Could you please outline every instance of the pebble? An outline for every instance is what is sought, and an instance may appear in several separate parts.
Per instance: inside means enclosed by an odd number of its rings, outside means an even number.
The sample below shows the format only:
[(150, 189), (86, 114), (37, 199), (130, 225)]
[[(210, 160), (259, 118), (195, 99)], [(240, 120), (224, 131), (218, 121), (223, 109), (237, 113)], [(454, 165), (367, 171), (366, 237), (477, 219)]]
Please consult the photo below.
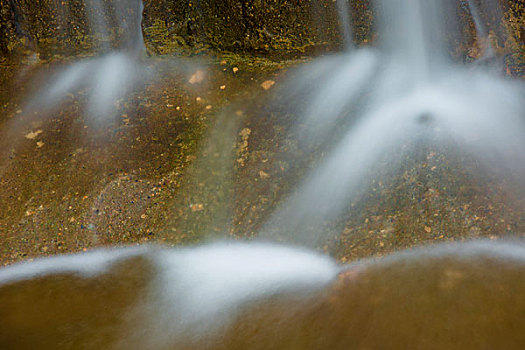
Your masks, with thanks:
[(191, 84), (197, 84), (203, 81), (205, 76), (205, 75), (204, 71), (200, 70), (197, 70), (190, 78), (188, 81)]
[(38, 131), (30, 132), (24, 136), (26, 137), (24, 138), (30, 139), (34, 139), (39, 135), (44, 132), (42, 131), (44, 130), (36, 130)]
[(268, 80), (264, 81), (261, 85), (261, 87), (265, 90), (269, 90), (275, 83), (275, 81), (271, 80)]

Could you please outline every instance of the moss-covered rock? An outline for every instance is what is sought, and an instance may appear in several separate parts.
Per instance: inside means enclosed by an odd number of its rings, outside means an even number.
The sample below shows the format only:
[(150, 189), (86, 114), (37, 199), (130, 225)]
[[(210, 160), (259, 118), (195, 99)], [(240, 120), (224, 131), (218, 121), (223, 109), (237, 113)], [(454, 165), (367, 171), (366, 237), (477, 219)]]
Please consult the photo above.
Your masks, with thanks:
[[(276, 51), (283, 53), (301, 53), (338, 46), (340, 42), (336, 8), (333, 0), (260, 0), (250, 1), (228, 0), (182, 0), (170, 1), (144, 0), (143, 30), (148, 51), (152, 54), (168, 54), (187, 49), (211, 48), (222, 50), (238, 50), (269, 53)], [(81, 0), (62, 1), (48, 0), (1, 0), (0, 27), (0, 50), (4, 53), (26, 49), (30, 49), (45, 54), (76, 54), (109, 46), (100, 43), (107, 43), (111, 46), (120, 46), (119, 38), (129, 25), (119, 23), (130, 8), (136, 7), (138, 3), (122, 7), (122, 1), (104, 0), (97, 6)], [(106, 23), (105, 28), (99, 23)]]
[(337, 14), (334, 2), (330, 0), (265, 0), (243, 1), (235, 0), (175, 1), (166, 3), (150, 0), (146, 0), (145, 5), (144, 23), (146, 42), (149, 50), (154, 53), (164, 53), (172, 51), (178, 45), (203, 46), (221, 50), (238, 50), (270, 53), (275, 50), (282, 53), (305, 52), (320, 48), (337, 46), (339, 41)]
[[(336, 0), (143, 0), (144, 6), (142, 29), (147, 50), (152, 55), (189, 53), (194, 54), (207, 49), (257, 53), (269, 56), (294, 56), (341, 48), (342, 40)], [(36, 51), (44, 55), (55, 54), (77, 54), (124, 46), (129, 37), (125, 34), (132, 28), (138, 28), (133, 15), (139, 11), (139, 1), (99, 0), (71, 0), (67, 1), (47, 0), (0, 0), (0, 50), (3, 54), (26, 50)], [(520, 52), (523, 48), (523, 23), (525, 4), (524, 0), (499, 0), (502, 6), (505, 20), (501, 26), (501, 13), (483, 17), (504, 54)], [(352, 14), (354, 40), (359, 43), (366, 43), (373, 39), (374, 20), (376, 12), (372, 7), (373, 0), (348, 0)], [(463, 54), (476, 45), (473, 24), (467, 7), (459, 1), (456, 12), (449, 17), (460, 19), (462, 29), (453, 40), (453, 49)]]

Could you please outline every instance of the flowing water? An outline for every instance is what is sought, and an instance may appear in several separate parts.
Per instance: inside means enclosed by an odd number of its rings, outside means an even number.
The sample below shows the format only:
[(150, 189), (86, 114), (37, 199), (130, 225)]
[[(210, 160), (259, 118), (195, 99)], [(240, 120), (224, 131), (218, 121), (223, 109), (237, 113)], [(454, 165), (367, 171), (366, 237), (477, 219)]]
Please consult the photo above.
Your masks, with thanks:
[[(39, 342), (57, 345), (57, 337), (61, 337), (65, 348), (87, 345), (101, 345), (97, 337), (113, 327), (116, 331), (103, 347), (107, 349), (109, 344), (123, 342), (122, 348), (162, 349), (171, 346), (201, 341), (205, 337), (215, 337), (225, 330), (247, 304), (270, 298), (274, 295), (289, 295), (295, 298), (307, 298), (334, 280), (339, 269), (335, 263), (327, 257), (300, 249), (268, 244), (243, 244), (230, 242), (192, 248), (171, 250), (149, 247), (132, 248), (117, 250), (102, 250), (80, 255), (63, 256), (4, 268), (0, 273), (1, 306), (2, 310), (0, 340), (3, 349), (18, 348), (29, 348)], [(85, 286), (100, 283), (107, 278), (118, 290), (112, 292), (111, 300), (128, 299), (134, 294), (135, 305), (124, 306), (125, 312), (114, 325), (102, 322), (112, 316), (102, 314), (123, 311), (110, 300), (100, 300), (102, 308), (95, 311), (102, 320), (95, 321), (87, 315), (76, 325), (74, 319), (80, 316), (87, 305), (69, 305), (70, 310), (61, 310), (59, 296), (64, 288), (69, 289), (66, 293), (78, 293), (89, 299), (85, 293), (92, 294), (94, 299), (105, 298), (97, 286), (92, 290), (83, 290)], [(19, 303), (13, 299), (21, 290), (24, 299), (41, 290), (48, 290), (35, 313), (14, 309), (27, 304), (28, 300)], [(55, 329), (48, 329), (41, 323), (42, 330), (32, 329), (25, 340), (16, 339), (25, 323), (32, 328), (31, 322), (40, 322), (48, 318)], [(121, 289), (123, 282), (129, 278), (133, 285), (124, 285), (131, 290)], [(27, 288), (27, 284), (35, 283), (42, 286), (36, 287)], [(56, 333), (47, 335), (50, 339), (40, 339), (49, 332)], [(80, 327), (71, 332), (67, 327)], [(121, 322), (127, 325), (127, 330), (123, 328)], [(94, 332), (87, 335), (82, 332)]]
[(337, 0), (338, 13), (339, 13), (340, 26), (343, 37), (344, 46), (348, 49), (353, 46), (353, 40), (352, 27), (350, 23), (350, 19), (348, 15), (349, 9), (348, 2), (345, 0)]
[[(86, 113), (94, 127), (106, 127), (112, 120), (117, 112), (116, 102), (125, 98), (132, 89), (144, 84), (147, 80), (149, 75), (146, 68), (140, 61), (140, 57), (145, 50), (141, 26), (143, 6), (141, 1), (124, 1), (116, 2), (114, 7), (106, 9), (103, 0), (88, 0), (85, 5), (90, 19), (93, 36), (100, 39), (94, 43), (102, 53), (95, 57), (75, 62), (65, 69), (61, 69), (50, 78), (49, 88), (36, 91), (25, 108), (27, 114), (43, 109), (52, 109), (58, 106), (72, 93), (77, 93), (82, 90), (88, 90), (88, 98), (86, 104)], [(115, 23), (111, 26), (112, 30), (122, 34), (117, 38), (111, 40), (110, 25), (106, 20), (106, 16), (111, 16), (115, 18)]]
[[(488, 32), (480, 17), (479, 11), (473, 1), (468, 1), (468, 6), (474, 22), (476, 28), (478, 40), (484, 40), (488, 41)], [(485, 57), (491, 57), (494, 55), (494, 51), (492, 47), (490, 42), (486, 42), (482, 45), (484, 50), (483, 55)]]
[[(381, 19), (379, 27), (379, 47), (375, 49), (363, 48), (323, 59), (299, 71), (297, 78), (286, 86), (292, 96), (307, 96), (304, 106), (304, 117), (299, 121), (298, 139), (304, 149), (314, 149), (317, 144), (328, 144), (324, 150), (326, 154), (281, 209), (276, 210), (263, 231), (263, 235), (272, 236), (276, 230), (308, 244), (324, 238), (319, 233), (325, 220), (339, 215), (353, 198), (362, 193), (374, 178), (374, 173), (388, 172), (395, 173), (403, 162), (404, 146), (412, 141), (418, 146), (408, 154), (414, 157), (418, 150), (428, 145), (447, 145), (453, 147), (456, 153), (469, 153), (485, 166), (482, 171), (493, 169), (507, 169), (515, 174), (523, 174), (525, 139), (525, 122), (523, 106), (525, 95), (523, 82), (504, 78), (495, 71), (498, 67), (475, 67), (456, 64), (448, 57), (446, 49), (445, 11), (453, 2), (387, 0), (378, 2), (381, 11)], [(314, 80), (317, 88), (306, 90)], [(380, 172), (376, 167), (382, 163)]]
[(525, 286), (525, 249), (522, 243), (481, 242), (447, 245), (401, 253), (379, 261), (365, 261), (342, 268), (327, 257), (300, 249), (260, 243), (218, 243), (200, 247), (169, 250), (151, 247), (98, 251), (77, 255), (63, 256), (16, 265), (0, 270), (0, 343), (3, 349), (337, 349), (383, 349), (386, 343), (390, 349), (423, 348), (436, 349), (521, 348), (525, 341), (521, 321), (525, 308), (521, 291)]
[[(525, 340), (522, 323), (525, 307), (521, 291), (525, 288), (525, 249), (522, 243), (480, 242), (440, 246), (395, 254), (380, 261), (370, 260), (339, 267), (332, 258), (300, 248), (260, 242), (244, 243), (225, 242), (172, 250), (149, 246), (104, 250), (21, 263), (0, 270), (0, 349), (383, 349), (423, 348), (427, 349), (524, 348)], [(446, 39), (448, 24), (441, 20), (450, 3), (427, 0), (384, 0), (377, 3), (380, 14), (377, 48), (354, 48), (347, 2), (338, 0), (343, 33), (347, 49), (344, 53), (322, 58), (298, 70), (298, 75), (287, 83), (287, 94), (308, 101), (293, 133), (299, 135), (302, 149), (322, 151), (323, 155), (291, 196), (274, 211), (259, 234), (262, 238), (283, 238), (308, 247), (323, 238), (322, 224), (338, 216), (358, 194), (365, 192), (376, 170), (394, 174), (402, 165), (406, 143), (424, 147), (430, 144), (450, 146), (457, 153), (467, 153), (481, 163), (480, 169), (504, 168), (519, 179), (525, 169), (524, 83), (501, 77), (496, 67), (459, 65), (448, 57)], [(118, 1), (113, 14), (116, 24), (106, 22), (104, 1), (88, 1), (91, 26), (103, 38), (110, 37), (112, 27), (125, 34), (115, 42), (99, 41), (100, 55), (73, 63), (53, 77), (45, 91), (37, 92), (25, 110), (58, 108), (69, 92), (87, 91), (86, 114), (95, 126), (103, 125), (115, 115), (115, 104), (150, 77), (141, 59), (144, 44), (140, 28), (141, 1)], [(469, 7), (480, 36), (487, 35), (475, 5)]]

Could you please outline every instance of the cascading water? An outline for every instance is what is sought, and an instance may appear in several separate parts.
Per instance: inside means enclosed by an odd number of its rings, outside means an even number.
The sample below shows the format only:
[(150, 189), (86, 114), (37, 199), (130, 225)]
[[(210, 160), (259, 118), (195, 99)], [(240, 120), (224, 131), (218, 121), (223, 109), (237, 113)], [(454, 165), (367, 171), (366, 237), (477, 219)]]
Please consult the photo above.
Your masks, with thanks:
[[(258, 243), (223, 243), (175, 250), (147, 247), (109, 250), (38, 260), (0, 270), (0, 348), (5, 349), (102, 349), (328, 349), (481, 348), (523, 348), (525, 341), (522, 328), (525, 249), (522, 244), (484, 242), (447, 246), (397, 254), (380, 262), (368, 261), (349, 266), (344, 271), (329, 258), (301, 249)], [(371, 170), (387, 156), (392, 158), (389, 167), (400, 161), (397, 150), (408, 140), (451, 143), (471, 152), (482, 161), (492, 161), (522, 171), (524, 142), (523, 83), (497, 77), (490, 69), (460, 66), (447, 59), (442, 16), (446, 5), (432, 0), (381, 0), (380, 42), (377, 48), (350, 49), (343, 54), (321, 59), (299, 70), (300, 76), (288, 85), (293, 93), (309, 100), (302, 121), (314, 129), (298, 130), (306, 148), (318, 143), (327, 145), (319, 167), (308, 175), (295, 194), (270, 219), (260, 236), (276, 230), (307, 246), (320, 237), (320, 223), (338, 215), (348, 203), (366, 184)], [(115, 102), (127, 93), (130, 87), (144, 78), (139, 58), (144, 46), (140, 26), (141, 2), (116, 2), (115, 19), (123, 33), (116, 50), (103, 38), (98, 44), (104, 52), (98, 57), (78, 62), (56, 76), (49, 89), (29, 105), (33, 109), (58, 105), (66, 93), (88, 87), (87, 112), (99, 122), (112, 115)], [(106, 11), (101, 0), (88, 1), (93, 29), (107, 39), (111, 28), (99, 14)], [(351, 27), (345, 20), (346, 2), (339, 1), (345, 41), (351, 41)], [(304, 85), (316, 85), (303, 94)]]
[(488, 32), (481, 20), (477, 7), (473, 1), (467, 1), (468, 7), (475, 25), (477, 34), (477, 38), (478, 42), (481, 41), (479, 45), (483, 46), (483, 57), (490, 58), (494, 56), (494, 51), (491, 44), (488, 40)]
[[(384, 0), (377, 3), (381, 12), (379, 30), (379, 47), (376, 51), (366, 48), (343, 54), (344, 58), (328, 58), (300, 71), (297, 79), (286, 86), (297, 96), (302, 96), (304, 75), (313, 75), (318, 88), (307, 92), (308, 99), (302, 124), (307, 124), (300, 132), (301, 147), (307, 149), (320, 140), (329, 141), (330, 145), (320, 165), (310, 173), (281, 209), (277, 209), (261, 235), (274, 236), (275, 231), (312, 245), (325, 238), (319, 236), (322, 224), (340, 214), (361, 191), (371, 178), (372, 169), (388, 156), (390, 168), (395, 169), (402, 146), (411, 140), (427, 143), (441, 143), (454, 145), (462, 152), (471, 152), (482, 163), (488, 163), (493, 169), (502, 167), (521, 172), (525, 163), (525, 121), (523, 117), (524, 86), (522, 82), (503, 78), (488, 68), (457, 65), (447, 58), (443, 15), (452, 2), (397, 0)], [(349, 120), (346, 131), (341, 131), (341, 118)], [(340, 63), (334, 72), (329, 71), (335, 59)], [(340, 139), (332, 140), (337, 129)]]
[(380, 261), (363, 261), (341, 270), (328, 258), (298, 249), (266, 244), (221, 243), (202, 247), (171, 250), (144, 247), (90, 252), (82, 255), (62, 256), (8, 267), (0, 271), (0, 344), (3, 349), (140, 349), (145, 350), (174, 349), (358, 349), (362, 348), (381, 349), (387, 344), (393, 349), (420, 348), (475, 349), (480, 347), (520, 349), (525, 343), (520, 322), (525, 308), (521, 292), (525, 285), (525, 249), (522, 244), (484, 241), (457, 245), (446, 245), (397, 254)]
[[(144, 50), (144, 43), (141, 25), (142, 21), (143, 5), (142, 0), (129, 0), (113, 2), (109, 8), (102, 0), (85, 0), (86, 11), (90, 19), (92, 31), (97, 40), (96, 45), (100, 47), (105, 51), (114, 50), (113, 47), (117, 46), (119, 51), (128, 51), (133, 54), (138, 55)], [(117, 33), (118, 38), (111, 41), (112, 33)], [(108, 23), (108, 18), (114, 18), (115, 23)]]
[(339, 16), (341, 31), (342, 32), (344, 45), (346, 49), (353, 47), (353, 39), (352, 28), (350, 23), (348, 2), (347, 0), (337, 0), (337, 4)]
[[(0, 345), (2, 349), (38, 347), (40, 349), (78, 347), (116, 349), (174, 349), (218, 338), (250, 304), (285, 295), (297, 300), (310, 298), (334, 280), (340, 268), (329, 258), (313, 252), (269, 244), (246, 244), (229, 242), (191, 248), (171, 250), (142, 247), (116, 250), (103, 250), (81, 255), (62, 256), (13, 266), (0, 270), (0, 326)], [(115, 300), (130, 300), (129, 295), (137, 294), (136, 305), (126, 305), (123, 311), (107, 299), (100, 310), (96, 301), (93, 305), (71, 304), (66, 312), (74, 318), (61, 316), (60, 296), (64, 287), (69, 293), (92, 294), (98, 301), (106, 278), (111, 286), (109, 298)], [(36, 280), (46, 292), (35, 310), (25, 312), (13, 309), (27, 304), (28, 300), (18, 303), (13, 298), (28, 298), (26, 283), (32, 284)], [(23, 339), (17, 339), (17, 331), (31, 322), (39, 325)], [(99, 286), (83, 291), (85, 284)], [(77, 314), (86, 319), (74, 322)], [(39, 323), (46, 319), (50, 320), (48, 326)], [(105, 340), (98, 344), (100, 336)], [(85, 294), (86, 301), (92, 297)], [(84, 305), (91, 309), (86, 312)], [(49, 339), (41, 339), (42, 334)]]
[[(52, 77), (49, 83), (50, 87), (43, 91), (38, 91), (25, 109), (30, 112), (46, 108), (54, 108), (66, 99), (68, 93), (75, 92), (85, 89), (89, 90), (86, 111), (92, 124), (99, 127), (105, 125), (116, 113), (115, 105), (118, 100), (124, 98), (130, 92), (131, 88), (145, 81), (147, 77), (147, 71), (140, 61), (140, 56), (145, 50), (141, 26), (143, 5), (141, 0), (132, 0), (116, 2), (113, 9), (106, 9), (102, 0), (88, 0), (86, 4), (87, 11), (90, 16), (92, 34), (95, 39), (95, 45), (103, 52), (100, 56), (73, 63), (70, 67), (61, 70)], [(120, 34), (113, 41), (109, 40), (112, 36), (106, 17), (112, 15), (117, 23), (111, 29)]]

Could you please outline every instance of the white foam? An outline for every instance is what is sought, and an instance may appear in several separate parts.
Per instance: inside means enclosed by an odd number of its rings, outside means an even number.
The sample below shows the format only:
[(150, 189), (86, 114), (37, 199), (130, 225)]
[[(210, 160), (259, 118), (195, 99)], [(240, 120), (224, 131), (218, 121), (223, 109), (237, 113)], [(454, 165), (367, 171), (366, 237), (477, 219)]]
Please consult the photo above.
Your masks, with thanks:
[(131, 325), (139, 323), (138, 329), (126, 329), (121, 340), (126, 343), (140, 344), (140, 348), (161, 348), (175, 343), (204, 339), (227, 327), (230, 322), (246, 304), (277, 294), (292, 293), (296, 298), (317, 290), (333, 281), (340, 269), (332, 259), (315, 252), (273, 244), (254, 243), (223, 242), (203, 246), (175, 249), (163, 249), (147, 246), (116, 249), (105, 249), (84, 253), (44, 258), (7, 267), (0, 270), (0, 285), (60, 273), (72, 273), (87, 277), (95, 277), (110, 268), (113, 263), (137, 256), (145, 256), (155, 267), (147, 293), (139, 298), (143, 303), (130, 306)]
[(115, 262), (124, 258), (137, 255), (145, 251), (145, 247), (134, 247), (136, 248), (114, 249), (103, 249), (77, 254), (60, 255), (52, 257), (42, 258), (5, 267), (0, 270), (0, 285), (52, 274), (63, 273), (73, 273), (88, 277), (102, 273)]
[(245, 304), (279, 293), (316, 291), (335, 279), (339, 268), (331, 258), (309, 251), (272, 244), (254, 243), (230, 243), (213, 244), (189, 249), (159, 251), (154, 258), (161, 271), (153, 287), (146, 313), (150, 315), (149, 328), (137, 330), (142, 336), (138, 336), (144, 344), (144, 348), (158, 348), (181, 340), (185, 341), (199, 339), (204, 335), (212, 336), (228, 325)]
[(486, 239), (482, 240), (476, 240), (459, 243), (455, 242), (437, 244), (405, 250), (382, 258), (378, 260), (374, 258), (366, 260), (361, 260), (357, 265), (388, 265), (400, 261), (411, 262), (423, 261), (430, 259), (450, 258), (455, 261), (464, 261), (473, 265), (483, 260), (492, 259), (519, 265), (525, 265), (525, 242), (520, 240), (496, 241)]
[[(295, 192), (273, 214), (261, 232), (261, 236), (271, 236), (277, 231), (293, 236), (301, 233), (300, 242), (311, 245), (323, 240), (320, 234), (324, 221), (332, 219), (348, 208), (348, 203), (359, 196), (370, 182), (374, 168), (388, 157), (388, 164), (381, 166), (391, 174), (401, 167), (404, 159), (400, 157), (403, 147), (411, 140), (423, 140), (431, 144), (436, 142), (449, 143), (460, 152), (468, 152), (484, 167), (476, 170), (491, 171), (498, 169), (506, 169), (508, 174), (514, 178), (525, 171), (525, 122), (523, 109), (525, 94), (525, 85), (521, 82), (495, 75), (490, 70), (472, 69), (455, 65), (438, 65), (433, 69), (434, 75), (425, 79), (415, 79), (410, 72), (413, 67), (405, 60), (384, 52), (375, 53), (361, 48), (345, 56), (350, 66), (343, 65), (337, 69), (341, 76), (326, 73), (327, 78), (320, 77), (317, 83), (319, 87), (314, 93), (307, 91), (311, 96), (303, 118), (307, 122), (317, 118), (301, 135), (300, 143), (316, 145), (316, 137), (328, 141), (332, 138), (339, 119), (347, 111), (354, 111), (346, 116), (354, 121), (332, 148), (328, 149), (317, 167), (307, 174)], [(319, 64), (332, 65), (333, 58), (324, 62), (320, 62), (312, 66), (312, 75), (319, 76), (317, 72), (328, 69)], [(381, 59), (383, 66), (376, 77), (368, 75)], [(355, 67), (359, 68), (360, 74), (349, 74)], [(425, 116), (429, 118), (428, 125), (419, 121)], [(364, 97), (363, 92), (370, 89), (369, 83), (374, 87)], [(520, 182), (516, 181), (516, 186), (522, 186)]]

